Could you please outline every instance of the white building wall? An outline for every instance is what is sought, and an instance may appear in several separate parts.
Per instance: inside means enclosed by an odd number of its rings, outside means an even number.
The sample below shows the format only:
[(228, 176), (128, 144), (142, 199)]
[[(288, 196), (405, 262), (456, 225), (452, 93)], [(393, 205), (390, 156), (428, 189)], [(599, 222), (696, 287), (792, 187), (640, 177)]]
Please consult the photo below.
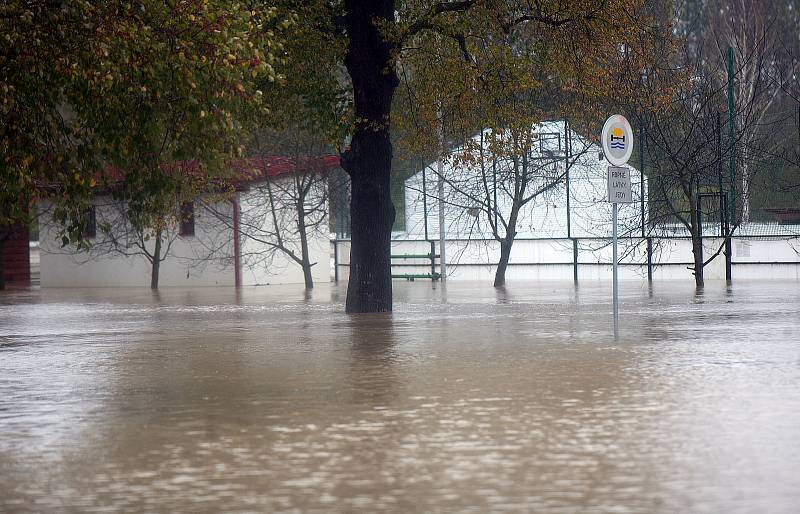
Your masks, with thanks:
[[(126, 256), (115, 253), (103, 255), (81, 252), (72, 244), (62, 249), (59, 234), (59, 228), (52, 218), (47, 204), (40, 206), (40, 263), (42, 287), (150, 287), (151, 266), (143, 256)], [(232, 241), (225, 226), (199, 202), (195, 202), (195, 236), (175, 238), (168, 257), (160, 264), (159, 287), (184, 286), (233, 286), (235, 282)], [(100, 197), (96, 203), (97, 222), (114, 217), (107, 197)], [(217, 211), (232, 214), (232, 205), (227, 202), (219, 202), (212, 207)], [(210, 248), (216, 248), (210, 261)], [(147, 243), (152, 251), (153, 241)]]
[[(247, 232), (260, 232), (264, 234), (274, 233), (274, 223), (268, 215), (261, 222), (261, 227), (255, 230), (243, 228), (244, 233), (241, 240), (242, 250), (242, 264), (241, 273), (242, 285), (304, 284), (304, 275), (300, 265), (283, 252), (273, 250), (256, 238), (247, 236)], [(329, 229), (327, 215), (322, 225), (318, 230), (309, 233), (308, 241), (310, 262), (316, 264), (312, 266), (312, 278), (315, 283), (331, 282)], [(248, 212), (264, 206), (265, 198), (263, 194), (253, 189), (240, 194), (241, 216), (246, 217)], [(295, 248), (297, 256), (301, 255), (298, 241), (287, 241), (286, 244)], [(284, 220), (295, 220), (294, 212), (284, 213)], [(278, 180), (286, 181), (291, 179), (283, 178)], [(324, 187), (323, 182), (319, 182), (320, 187)]]
[[(612, 207), (606, 200), (608, 163), (598, 159), (602, 149), (574, 132), (570, 132), (572, 148), (569, 172), (570, 220), (569, 236), (583, 238), (611, 236)], [(481, 177), (478, 165), (454, 165), (447, 161), (444, 166), (444, 200), (446, 239), (487, 239), (492, 237), (491, 228), (484, 211), (470, 213), (464, 206), (472, 202), (457, 189), (449, 184), (448, 180), (458, 181), (465, 177)], [(429, 238), (438, 239), (439, 229), (439, 198), (436, 169), (434, 163), (427, 166), (425, 181), (421, 171), (407, 179), (405, 195), (406, 232), (394, 235), (396, 239), (424, 239), (426, 215)], [(567, 237), (567, 183), (565, 179), (523, 207), (517, 226), (517, 238), (550, 238)], [(634, 203), (619, 205), (619, 235), (636, 235), (641, 232), (642, 196), (641, 172), (631, 166), (626, 166), (630, 171)], [(561, 140), (565, 140), (564, 123), (548, 122), (540, 126), (541, 132), (558, 133)], [(500, 212), (508, 214), (511, 209), (511, 198), (500, 190), (497, 196)], [(552, 164), (560, 175), (566, 171), (566, 165), (563, 156)], [(493, 184), (487, 184), (489, 195), (493, 196)], [(491, 153), (486, 148), (487, 162), (491, 163)], [(646, 196), (647, 183), (645, 179), (644, 188)], [(457, 148), (453, 153), (457, 154), (462, 150)]]

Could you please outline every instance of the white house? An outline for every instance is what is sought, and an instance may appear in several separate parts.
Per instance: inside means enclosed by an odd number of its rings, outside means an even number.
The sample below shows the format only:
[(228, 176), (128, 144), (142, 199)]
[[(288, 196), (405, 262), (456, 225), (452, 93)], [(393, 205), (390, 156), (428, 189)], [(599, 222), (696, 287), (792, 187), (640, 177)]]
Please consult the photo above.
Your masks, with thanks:
[[(296, 218), (296, 210), (287, 196), (296, 184), (295, 174), (307, 172), (285, 158), (247, 159), (238, 163), (236, 193), (231, 198), (201, 197), (182, 205), (180, 222), (166, 229), (162, 237), (159, 286), (239, 286), (304, 283), (303, 270), (285, 250), (300, 255), (299, 238), (291, 221)], [(133, 287), (150, 285), (152, 257), (155, 243), (132, 230), (125, 220), (125, 206), (107, 194), (101, 194), (94, 199), (90, 224), (86, 236), (91, 246), (87, 252), (71, 245), (62, 248), (59, 225), (53, 220), (49, 204), (39, 205), (39, 223), (41, 287)], [(323, 178), (314, 182), (306, 203), (316, 216), (314, 228), (307, 232), (309, 261), (318, 264), (310, 268), (314, 282), (328, 282), (330, 278), (330, 250), (327, 212), (317, 210), (320, 199), (327, 196), (324, 173), (338, 166), (338, 157), (330, 156), (315, 161), (314, 172)], [(277, 209), (264, 209), (270, 198), (264, 195), (268, 189)], [(284, 248), (277, 247), (272, 241), (280, 231)]]

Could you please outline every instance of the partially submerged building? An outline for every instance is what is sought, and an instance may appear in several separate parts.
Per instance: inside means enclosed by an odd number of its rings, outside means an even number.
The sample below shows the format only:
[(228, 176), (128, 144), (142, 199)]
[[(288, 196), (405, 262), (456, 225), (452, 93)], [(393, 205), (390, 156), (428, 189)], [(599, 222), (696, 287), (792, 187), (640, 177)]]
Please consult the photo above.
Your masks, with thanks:
[[(296, 174), (310, 172), (324, 174), (340, 165), (337, 156), (326, 156), (313, 160), (313, 170), (305, 168), (312, 164), (309, 159), (300, 167), (296, 160), (280, 157), (246, 159), (236, 163), (235, 193), (224, 199), (218, 194), (202, 196), (181, 205), (180, 222), (163, 236), (161, 252), (170, 251), (159, 270), (159, 286), (237, 286), (304, 283), (302, 268), (284, 251), (276, 250), (275, 241), (269, 239), (296, 215), (292, 202), (283, 196), (292, 190)], [(62, 246), (59, 236), (61, 227), (54, 221), (49, 205), (45, 203), (39, 206), (40, 269), (42, 287), (145, 287), (150, 284), (151, 266), (143, 252), (154, 252), (154, 240), (141, 240), (141, 234), (131, 233), (125, 217), (126, 206), (107, 191), (95, 197), (85, 237), (90, 243), (89, 251), (82, 251), (74, 245)], [(319, 264), (311, 268), (314, 282), (330, 281), (330, 242), (326, 215), (308, 235), (310, 262)], [(318, 190), (306, 201), (317, 202), (327, 192)], [(312, 184), (315, 189), (328, 187), (323, 179)], [(113, 249), (105, 247), (108, 237), (115, 238)], [(275, 208), (263, 209), (272, 197)], [(290, 247), (295, 241), (283, 239), (284, 246)]]

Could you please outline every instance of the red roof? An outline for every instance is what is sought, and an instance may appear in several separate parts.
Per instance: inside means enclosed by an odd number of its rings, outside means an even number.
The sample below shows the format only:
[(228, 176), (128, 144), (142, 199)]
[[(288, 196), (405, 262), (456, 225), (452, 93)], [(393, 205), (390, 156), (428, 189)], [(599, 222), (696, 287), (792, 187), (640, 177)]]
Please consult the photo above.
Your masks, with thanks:
[(328, 155), (319, 157), (302, 156), (295, 158), (282, 156), (254, 157), (233, 161), (233, 168), (239, 181), (246, 182), (289, 174), (296, 172), (326, 172), (340, 166), (340, 157), (335, 155)]
[[(300, 156), (295, 158), (283, 156), (262, 156), (239, 159), (232, 161), (233, 183), (238, 186), (268, 178), (272, 178), (293, 173), (310, 171), (320, 173), (327, 172), (340, 166), (340, 157), (335, 155), (318, 156)], [(177, 161), (163, 166), (164, 172), (199, 177), (203, 177), (203, 169), (197, 161)], [(121, 169), (109, 166), (104, 171), (106, 182), (119, 182), (124, 180), (125, 173)]]

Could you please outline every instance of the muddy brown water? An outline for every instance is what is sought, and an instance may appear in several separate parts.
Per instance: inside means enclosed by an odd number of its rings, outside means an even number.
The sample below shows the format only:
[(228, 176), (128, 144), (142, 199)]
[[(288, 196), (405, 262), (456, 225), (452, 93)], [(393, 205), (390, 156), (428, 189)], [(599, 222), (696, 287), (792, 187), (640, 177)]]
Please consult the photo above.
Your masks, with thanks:
[(688, 283), (622, 284), (620, 339), (612, 338), (608, 284), (521, 283), (498, 292), (485, 283), (451, 283), (445, 288), (419, 283), (396, 283), (394, 314), (351, 316), (343, 314), (344, 286), (321, 286), (308, 296), (295, 287), (177, 290), (40, 290), (0, 292), (0, 512), (614, 512), (800, 513), (800, 283), (790, 282), (711, 284), (699, 295)]

